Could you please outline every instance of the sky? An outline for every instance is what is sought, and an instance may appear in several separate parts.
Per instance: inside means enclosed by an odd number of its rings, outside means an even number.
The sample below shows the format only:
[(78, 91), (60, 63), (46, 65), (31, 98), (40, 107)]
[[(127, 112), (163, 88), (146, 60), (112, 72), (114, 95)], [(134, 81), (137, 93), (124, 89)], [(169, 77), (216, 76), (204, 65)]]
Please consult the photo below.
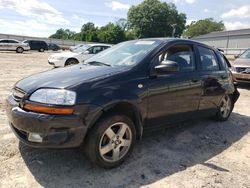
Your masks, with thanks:
[[(111, 22), (115, 22), (121, 18), (126, 18), (128, 10), (131, 6), (139, 4), (143, 0), (63, 0), (0, 0), (0, 33), (26, 35), (26, 36), (47, 37), (54, 33), (59, 28), (69, 29), (74, 31), (79, 32), (81, 27), (84, 23), (91, 22), (95, 23), (99, 27)], [(187, 24), (197, 20), (212, 17), (217, 21), (222, 20), (225, 24), (227, 30), (250, 28), (250, 0), (168, 0), (161, 0), (162, 2), (175, 3), (179, 12), (185, 13), (187, 16)]]

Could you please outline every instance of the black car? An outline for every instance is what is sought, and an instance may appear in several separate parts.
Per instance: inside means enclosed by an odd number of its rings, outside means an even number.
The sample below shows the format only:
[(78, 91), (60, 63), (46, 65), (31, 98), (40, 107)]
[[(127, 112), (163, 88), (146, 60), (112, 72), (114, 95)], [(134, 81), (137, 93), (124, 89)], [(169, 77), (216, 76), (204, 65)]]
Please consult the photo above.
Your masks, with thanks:
[(58, 44), (52, 43), (48, 43), (48, 50), (50, 50), (57, 51), (61, 49), (60, 46), (56, 45)]
[(24, 43), (28, 43), (30, 47), (31, 50), (36, 50), (40, 52), (48, 51), (48, 46), (46, 42), (45, 41), (37, 40), (26, 40), (22, 42)]
[(194, 41), (179, 39), (142, 39), (118, 44), (94, 56), (83, 63), (70, 67), (55, 69), (28, 77), (16, 83), (13, 89), (13, 94), (7, 98), (7, 112), (12, 130), (21, 141), (30, 146), (40, 148), (69, 148), (83, 146), (88, 157), (95, 163), (104, 168), (111, 168), (120, 165), (131, 153), (136, 140), (141, 138), (144, 131), (170, 126), (178, 122), (182, 122), (190, 119), (207, 116), (215, 117), (218, 121), (226, 121), (229, 117), (240, 94), (233, 83), (232, 76), (227, 66), (225, 57), (216, 49)]

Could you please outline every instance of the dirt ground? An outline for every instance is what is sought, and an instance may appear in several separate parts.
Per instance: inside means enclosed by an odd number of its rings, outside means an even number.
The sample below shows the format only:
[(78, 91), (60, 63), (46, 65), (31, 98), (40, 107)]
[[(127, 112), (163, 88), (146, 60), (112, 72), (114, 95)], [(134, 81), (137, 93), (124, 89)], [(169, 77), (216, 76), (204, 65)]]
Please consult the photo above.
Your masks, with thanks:
[(250, 188), (250, 85), (240, 86), (239, 90), (241, 94), (240, 98), (236, 105), (233, 113), (231, 117), (227, 122), (219, 123), (209, 119), (188, 122), (171, 129), (146, 134), (141, 141), (137, 143), (132, 156), (121, 166), (115, 169), (109, 170), (101, 169), (91, 164), (83, 155), (81, 151), (77, 149), (71, 150), (48, 150), (34, 149), (26, 146), (19, 142), (8, 126), (8, 121), (5, 113), (4, 102), (14, 83), (20, 79), (31, 74), (51, 69), (47, 62), (48, 53), (27, 52), (23, 54), (17, 54), (13, 52), (0, 52), (0, 187), (3, 188), (13, 187), (17, 188), (22, 187), (45, 187), (49, 188), (60, 187), (114, 187), (118, 188), (127, 187), (227, 187), (237, 188), (244, 187)]

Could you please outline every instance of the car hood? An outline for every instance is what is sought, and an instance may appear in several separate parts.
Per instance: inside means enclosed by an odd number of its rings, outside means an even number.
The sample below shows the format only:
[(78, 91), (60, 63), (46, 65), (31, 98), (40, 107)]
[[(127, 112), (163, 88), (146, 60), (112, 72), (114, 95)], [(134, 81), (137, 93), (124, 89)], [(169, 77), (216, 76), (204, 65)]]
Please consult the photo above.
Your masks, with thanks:
[(76, 53), (70, 51), (68, 52), (56, 53), (50, 56), (51, 57), (69, 57), (67, 58), (71, 57), (74, 57), (80, 54)]
[(77, 65), (63, 68), (59, 68), (44, 72), (33, 75), (17, 82), (15, 86), (23, 90), (28, 93), (31, 93), (39, 88), (67, 88), (71, 87), (87, 82), (113, 75), (113, 74), (118, 73), (123, 69), (125, 68), (117, 67), (100, 66), (86, 65), (81, 64)]
[(250, 67), (250, 59), (245, 59), (240, 58), (236, 59), (233, 63), (233, 66), (236, 67)]

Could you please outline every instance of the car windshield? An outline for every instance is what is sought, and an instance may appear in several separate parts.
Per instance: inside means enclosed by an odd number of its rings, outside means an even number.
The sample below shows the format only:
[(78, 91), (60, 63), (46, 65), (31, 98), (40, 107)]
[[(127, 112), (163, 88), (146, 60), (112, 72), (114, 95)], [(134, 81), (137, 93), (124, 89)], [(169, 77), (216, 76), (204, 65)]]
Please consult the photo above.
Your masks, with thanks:
[(249, 50), (247, 50), (244, 52), (242, 52), (244, 53), (240, 55), (240, 58), (249, 59), (250, 59), (250, 48)]
[(79, 47), (73, 50), (73, 52), (78, 53), (83, 53), (84, 52), (89, 48), (91, 47), (89, 45), (85, 45), (81, 47)]
[(121, 43), (110, 48), (104, 51), (103, 51), (84, 62), (84, 63), (89, 64), (87, 63), (91, 64), (92, 62), (96, 62), (100, 64), (105, 64), (111, 66), (131, 66), (135, 65), (141, 61), (146, 55), (161, 43), (160, 41), (154, 40), (140, 40), (138, 41), (130, 41)]

